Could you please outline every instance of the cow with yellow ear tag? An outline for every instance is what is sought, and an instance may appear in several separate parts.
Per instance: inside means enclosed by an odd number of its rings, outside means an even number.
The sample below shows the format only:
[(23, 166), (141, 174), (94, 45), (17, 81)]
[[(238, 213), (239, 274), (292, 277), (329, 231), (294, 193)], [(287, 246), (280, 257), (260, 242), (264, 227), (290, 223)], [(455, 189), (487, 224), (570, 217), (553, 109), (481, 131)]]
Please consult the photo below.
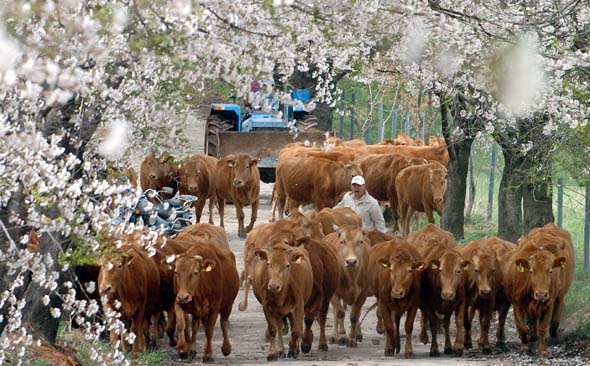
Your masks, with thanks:
[[(206, 342), (202, 362), (213, 362), (212, 341), (213, 330), (218, 316), (220, 316), (220, 323), (223, 336), (222, 352), (225, 357), (231, 353), (231, 346), (228, 334), (228, 321), (239, 287), (239, 278), (233, 253), (229, 250), (217, 246), (201, 238), (192, 238), (191, 247), (182, 255), (177, 256), (174, 262), (174, 279), (176, 326), (176, 334), (178, 338), (177, 350), (181, 359), (196, 353), (196, 337), (201, 320), (205, 326)], [(186, 325), (187, 314), (191, 314), (193, 318), (191, 337), (187, 339)]]

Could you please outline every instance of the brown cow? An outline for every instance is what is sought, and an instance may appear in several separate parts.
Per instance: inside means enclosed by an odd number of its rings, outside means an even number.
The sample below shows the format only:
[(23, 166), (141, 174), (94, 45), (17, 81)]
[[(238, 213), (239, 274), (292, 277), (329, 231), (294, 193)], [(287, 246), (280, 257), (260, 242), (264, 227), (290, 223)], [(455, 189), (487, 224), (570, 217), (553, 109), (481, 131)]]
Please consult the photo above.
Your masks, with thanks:
[[(555, 256), (550, 250), (541, 248), (536, 243), (525, 241), (514, 251), (506, 262), (502, 264), (502, 269), (505, 291), (513, 306), (516, 325), (521, 341), (519, 350), (533, 352), (532, 343), (538, 340), (538, 352), (540, 356), (545, 356), (547, 351), (546, 336), (550, 320), (553, 314), (554, 305), (559, 292), (560, 278), (559, 268), (566, 268), (573, 264), (567, 262), (567, 258), (563, 256)], [(530, 324), (530, 329), (526, 328), (525, 316)]]
[(279, 211), (279, 217), (283, 218), (286, 199), (304, 203), (313, 202), (316, 210), (320, 210), (325, 207), (333, 207), (340, 199), (345, 192), (350, 190), (350, 183), (353, 176), (362, 174), (360, 167), (354, 163), (345, 164), (317, 158), (291, 158), (279, 161), (276, 171), (276, 182)]
[(561, 315), (562, 310), (565, 306), (565, 296), (570, 287), (573, 280), (575, 265), (575, 260), (572, 240), (569, 232), (556, 226), (552, 223), (548, 223), (544, 227), (532, 229), (526, 236), (520, 240), (521, 246), (526, 242), (531, 242), (541, 248), (549, 250), (557, 257), (565, 256), (567, 265), (563, 268), (556, 269), (560, 272), (559, 277), (558, 291), (556, 295), (550, 326), (550, 337), (557, 338)]
[[(432, 339), (430, 355), (435, 357), (440, 355), (438, 348), (437, 338), (438, 324), (439, 320), (437, 314), (442, 314), (444, 318), (445, 344), (444, 353), (449, 354), (454, 353), (459, 356), (463, 355), (464, 343), (465, 291), (466, 277), (465, 273), (469, 268), (470, 262), (463, 259), (453, 242), (448, 241), (451, 234), (433, 225), (429, 225), (413, 233), (408, 237), (408, 241), (420, 252), (426, 264), (426, 273), (422, 282), (420, 308), (424, 317), (430, 324)], [(455, 313), (456, 337), (454, 347), (451, 343), (449, 328), (451, 317)], [(422, 322), (423, 327), (419, 339), (426, 344), (428, 339), (424, 322)], [(422, 238), (427, 238), (423, 243)]]
[(217, 162), (216, 158), (205, 155), (192, 155), (181, 162), (178, 167), (178, 187), (180, 194), (187, 194), (196, 196), (197, 200), (193, 204), (196, 214), (196, 222), (199, 223), (207, 198), (209, 201), (209, 223), (213, 225), (213, 211), (216, 197), (215, 193), (214, 174)]
[(176, 239), (180, 240), (189, 241), (194, 239), (199, 238), (203, 240), (208, 241), (216, 245), (217, 247), (230, 250), (229, 242), (228, 241), (225, 230), (221, 227), (216, 226), (211, 224), (203, 223), (197, 223), (184, 228), (181, 232), (177, 234)]
[[(270, 248), (257, 249), (256, 254), (260, 259), (256, 266), (253, 278), (253, 288), (255, 295), (262, 306), (268, 325), (270, 344), (267, 360), (272, 361), (284, 357), (283, 330), (283, 319), (289, 315), (292, 319), (292, 328), (288, 357), (296, 357), (299, 351), (299, 339), (302, 333), (303, 321), (305, 310), (305, 304), (309, 299), (312, 293), (313, 283), (313, 274), (308, 252), (304, 249), (291, 247), (285, 244), (278, 244)], [(278, 336), (278, 348), (275, 342), (275, 336)]]
[(325, 207), (318, 212), (313, 211), (310, 217), (312, 220), (320, 223), (322, 228), (322, 232), (326, 235), (330, 233), (335, 232), (337, 227), (348, 225), (355, 225), (361, 227), (362, 225), (362, 219), (355, 211), (348, 207), (340, 208)]
[(392, 210), (394, 226), (393, 231), (395, 232), (399, 230), (398, 221), (398, 199), (395, 184), (396, 178), (401, 171), (407, 167), (414, 165), (421, 165), (429, 162), (422, 158), (413, 158), (395, 154), (369, 154), (371, 155), (361, 156), (354, 161), (359, 164), (364, 174), (367, 189), (370, 195), (379, 201), (388, 201)]
[[(131, 320), (131, 331), (135, 333), (136, 337), (132, 347), (133, 356), (136, 356), (145, 349), (146, 344), (144, 333), (148, 329), (149, 319), (160, 311), (160, 274), (156, 263), (145, 252), (140, 246), (124, 245), (115, 251), (112, 256), (103, 257), (98, 282), (101, 297), (106, 297), (108, 302), (102, 305), (107, 313), (116, 308), (115, 301), (121, 302), (120, 312), (123, 321)], [(126, 351), (126, 342), (122, 341), (122, 349)], [(113, 336), (110, 341), (114, 341)]]
[[(174, 264), (174, 288), (176, 295), (175, 311), (177, 320), (176, 331), (178, 339), (177, 350), (181, 358), (185, 358), (191, 351), (195, 351), (196, 343), (196, 337), (201, 321), (205, 328), (206, 342), (202, 362), (213, 362), (213, 353), (211, 344), (215, 323), (220, 315), (220, 325), (223, 335), (223, 343), (221, 349), (224, 356), (228, 356), (231, 352), (231, 346), (228, 336), (228, 320), (239, 289), (239, 280), (233, 253), (229, 250), (221, 249), (207, 241), (196, 239), (191, 244), (191, 248), (184, 254), (177, 257)], [(193, 318), (192, 331), (188, 344), (185, 336), (186, 320), (186, 314), (191, 314)]]
[[(498, 311), (498, 325), (496, 333), (496, 343), (497, 347), (502, 348), (505, 346), (505, 323), (511, 304), (505, 292), (503, 283), (505, 282), (502, 275), (502, 282), (496, 294), (494, 311)], [(496, 258), (500, 264), (505, 263), (513, 252), (517, 249), (516, 245), (505, 240), (495, 237), (491, 237), (480, 241), (482, 245), (494, 251)]]
[(434, 223), (433, 210), (442, 215), (447, 184), (447, 169), (437, 162), (432, 162), (428, 164), (412, 166), (406, 168), (401, 171), (396, 178), (395, 183), (404, 237), (408, 235), (410, 231), (410, 219), (415, 211), (425, 212), (428, 219), (429, 223)]
[(471, 241), (466, 245), (458, 249), (461, 255), (472, 264), (467, 272), (467, 310), (464, 324), (466, 333), (465, 338), (465, 348), (472, 348), (471, 325), (476, 311), (479, 312), (480, 333), (478, 344), (483, 354), (491, 354), (491, 347), (489, 341), (489, 333), (490, 323), (495, 307), (495, 299), (500, 288), (502, 279), (500, 265), (496, 257), (496, 253), (490, 248), (477, 241)]
[(371, 230), (367, 231), (364, 231), (365, 235), (369, 240), (372, 247), (380, 243), (392, 240), (396, 237), (395, 236), (389, 233), (384, 233), (377, 230)]
[[(258, 167), (257, 169), (258, 160), (252, 158), (247, 154), (239, 153), (241, 154), (229, 155), (219, 160), (216, 167), (215, 176), (215, 183), (220, 219), (220, 226), (224, 227), (224, 208), (226, 200), (231, 200), (236, 208), (238, 223), (238, 237), (245, 238), (247, 233), (252, 229), (257, 217), (257, 213), (259, 205), (260, 179)], [(244, 217), (243, 206), (252, 205), (250, 224), (244, 229)]]
[[(326, 245), (330, 246), (338, 253), (342, 276), (336, 292), (332, 299), (332, 304), (334, 312), (334, 333), (330, 340), (333, 343), (346, 344), (350, 347), (356, 347), (358, 342), (362, 341), (362, 334), (359, 324), (361, 308), (364, 304), (369, 293), (368, 270), (369, 251), (370, 247), (369, 241), (365, 236), (360, 226), (352, 225), (339, 227), (337, 232), (326, 235), (322, 241)], [(351, 323), (349, 337), (347, 337), (344, 325), (345, 309), (346, 305), (352, 305), (350, 316)]]
[(422, 278), (422, 271), (426, 267), (419, 252), (403, 238), (396, 237), (390, 241), (377, 244), (371, 248), (369, 262), (369, 276), (373, 294), (377, 297), (379, 309), (387, 334), (384, 356), (392, 356), (400, 351), (400, 332), (399, 328), (401, 316), (406, 312), (405, 329), (406, 337), (404, 358), (413, 358), (412, 339), (412, 334), (415, 317), (420, 303), (420, 289)]
[(164, 199), (168, 199), (174, 196), (178, 190), (177, 179), (177, 165), (171, 155), (165, 154), (157, 158), (154, 151), (144, 158), (140, 168), (140, 181), (142, 190), (151, 189), (158, 191), (165, 187), (170, 187), (174, 191), (170, 194), (162, 193), (161, 196)]
[(317, 220), (313, 220), (302, 212), (298, 210), (289, 211), (288, 220), (297, 222), (301, 228), (303, 235), (307, 236), (313, 239), (320, 240), (324, 237), (324, 234), (321, 223)]
[(437, 161), (447, 168), (448, 165), (449, 157), (446, 145), (440, 146), (402, 146), (380, 145), (368, 145), (363, 147), (357, 148), (357, 153), (361, 155), (376, 154), (397, 154), (412, 157), (423, 158), (429, 161)]

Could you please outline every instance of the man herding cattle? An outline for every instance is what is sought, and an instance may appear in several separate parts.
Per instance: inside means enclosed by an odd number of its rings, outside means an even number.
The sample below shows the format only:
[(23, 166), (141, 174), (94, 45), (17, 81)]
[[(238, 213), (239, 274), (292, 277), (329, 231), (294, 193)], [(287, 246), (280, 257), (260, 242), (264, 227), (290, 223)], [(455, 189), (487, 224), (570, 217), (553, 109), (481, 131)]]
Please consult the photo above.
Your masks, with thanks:
[(352, 191), (345, 194), (341, 201), (334, 207), (337, 208), (347, 207), (352, 209), (361, 217), (363, 229), (370, 230), (377, 230), (381, 232), (386, 232), (385, 222), (382, 211), (377, 200), (370, 195), (366, 190), (365, 181), (362, 176), (353, 176), (351, 183)]

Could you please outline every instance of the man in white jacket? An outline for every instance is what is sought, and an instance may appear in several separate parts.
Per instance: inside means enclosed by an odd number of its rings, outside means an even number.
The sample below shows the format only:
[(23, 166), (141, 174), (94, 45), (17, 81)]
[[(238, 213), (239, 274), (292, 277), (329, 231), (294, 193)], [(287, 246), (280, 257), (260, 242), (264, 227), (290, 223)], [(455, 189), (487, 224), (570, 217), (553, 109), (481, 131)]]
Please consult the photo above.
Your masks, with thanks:
[(334, 208), (348, 207), (355, 211), (362, 218), (362, 228), (368, 230), (377, 230), (382, 232), (386, 232), (385, 222), (381, 208), (377, 200), (370, 195), (366, 190), (364, 177), (360, 176), (353, 176), (351, 183), (352, 191), (345, 194), (342, 199)]

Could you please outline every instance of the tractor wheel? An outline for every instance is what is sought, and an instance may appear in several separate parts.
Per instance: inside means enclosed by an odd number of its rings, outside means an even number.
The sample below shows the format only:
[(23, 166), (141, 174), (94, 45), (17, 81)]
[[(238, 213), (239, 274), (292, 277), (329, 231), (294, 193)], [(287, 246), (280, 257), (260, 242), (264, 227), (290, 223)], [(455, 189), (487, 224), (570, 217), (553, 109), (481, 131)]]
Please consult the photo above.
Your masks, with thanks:
[(206, 133), (205, 137), (204, 146), (205, 154), (216, 158), (220, 158), (219, 143), (219, 132), (222, 132), (232, 130), (233, 126), (233, 122), (230, 120), (225, 120), (217, 115), (213, 115), (208, 117), (206, 125)]
[(307, 115), (304, 119), (300, 120), (298, 120), (297, 125), (298, 128), (303, 131), (308, 132), (319, 132), (320, 130), (318, 127), (318, 122), (317, 117), (311, 115)]

